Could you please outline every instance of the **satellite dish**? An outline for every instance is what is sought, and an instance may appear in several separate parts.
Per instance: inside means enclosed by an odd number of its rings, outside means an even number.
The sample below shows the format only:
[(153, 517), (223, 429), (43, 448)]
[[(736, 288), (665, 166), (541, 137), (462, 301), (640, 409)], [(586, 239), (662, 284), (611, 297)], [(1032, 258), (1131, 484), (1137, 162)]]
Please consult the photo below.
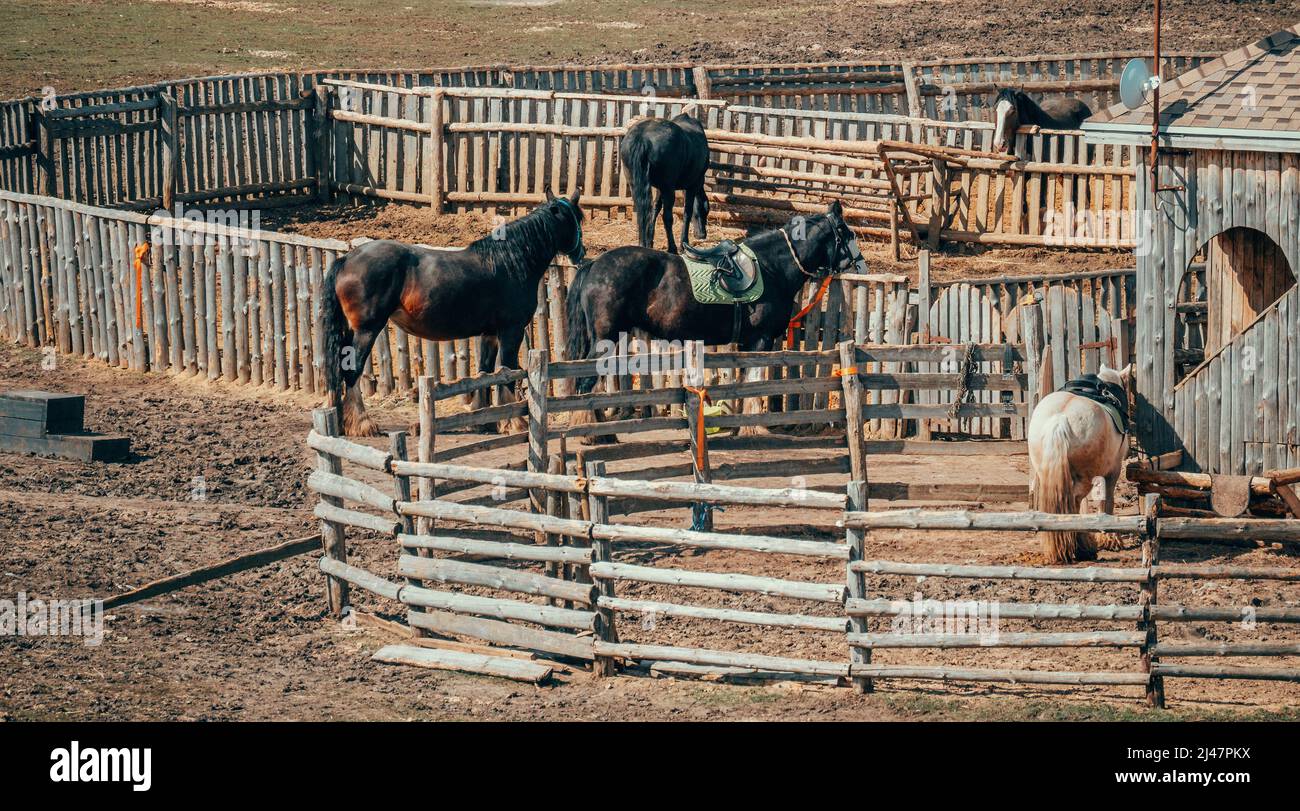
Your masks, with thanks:
[(1137, 109), (1145, 104), (1147, 93), (1159, 85), (1159, 76), (1153, 76), (1146, 60), (1141, 58), (1133, 58), (1124, 67), (1121, 75), (1119, 92), (1122, 103), (1129, 109)]

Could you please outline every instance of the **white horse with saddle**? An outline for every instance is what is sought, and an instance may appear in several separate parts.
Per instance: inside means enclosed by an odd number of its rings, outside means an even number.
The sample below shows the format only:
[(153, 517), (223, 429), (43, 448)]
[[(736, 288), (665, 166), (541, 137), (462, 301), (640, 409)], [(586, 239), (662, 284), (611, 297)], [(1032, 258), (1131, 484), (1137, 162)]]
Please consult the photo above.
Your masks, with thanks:
[[(1118, 371), (1103, 365), (1098, 373), (1067, 383), (1065, 388), (1042, 397), (1032, 413), (1027, 433), (1028, 449), (1032, 472), (1031, 501), (1034, 508), (1048, 513), (1073, 514), (1085, 511), (1089, 500), (1100, 501), (1101, 512), (1113, 513), (1115, 488), (1129, 448), (1128, 421), (1128, 387), (1132, 373), (1132, 364)], [(1094, 558), (1099, 548), (1118, 548), (1114, 538), (1100, 541), (1089, 533), (1052, 531), (1039, 533), (1048, 563), (1067, 563)]]

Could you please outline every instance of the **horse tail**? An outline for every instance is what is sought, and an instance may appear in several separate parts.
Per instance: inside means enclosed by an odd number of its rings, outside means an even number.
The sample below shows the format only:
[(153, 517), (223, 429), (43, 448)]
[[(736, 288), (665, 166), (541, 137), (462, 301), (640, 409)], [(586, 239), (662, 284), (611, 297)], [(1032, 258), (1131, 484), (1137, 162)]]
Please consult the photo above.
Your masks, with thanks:
[(638, 131), (625, 137), (620, 147), (622, 160), (630, 176), (630, 181), (636, 215), (638, 239), (641, 247), (653, 248), (655, 221), (650, 180), (651, 146), (650, 139)]
[(594, 260), (586, 260), (579, 265), (569, 286), (566, 298), (567, 358), (571, 360), (585, 359), (590, 351), (592, 342), (591, 326), (582, 301), (582, 294), (585, 281)]
[[(1060, 514), (1074, 514), (1077, 508), (1073, 493), (1073, 476), (1069, 461), (1072, 433), (1065, 416), (1057, 416), (1044, 435), (1040, 465), (1035, 468), (1034, 506), (1038, 511)], [(1077, 532), (1048, 531), (1039, 533), (1043, 551), (1048, 563), (1068, 563), (1080, 559), (1081, 534)]]
[(337, 277), (346, 260), (346, 256), (340, 256), (331, 263), (322, 281), (322, 327), (324, 339), (323, 347), (324, 359), (323, 364), (327, 395), (327, 405), (337, 410), (340, 428), (343, 424), (343, 407), (344, 385), (341, 370), (342, 347), (353, 342), (352, 330), (343, 311), (336, 289)]

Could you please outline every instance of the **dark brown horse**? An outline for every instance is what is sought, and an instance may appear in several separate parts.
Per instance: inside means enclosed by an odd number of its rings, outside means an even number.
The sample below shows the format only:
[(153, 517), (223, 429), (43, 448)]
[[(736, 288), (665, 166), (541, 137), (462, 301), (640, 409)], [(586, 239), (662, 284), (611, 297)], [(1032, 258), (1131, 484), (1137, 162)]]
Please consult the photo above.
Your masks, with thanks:
[(333, 262), (324, 279), (323, 321), (326, 380), (330, 405), (340, 409), (344, 433), (352, 437), (378, 434), (365, 412), (358, 383), (375, 340), (390, 319), (408, 334), (427, 340), (451, 340), (483, 335), (480, 372), (493, 372), (499, 354), (502, 367), (519, 368), (518, 353), (527, 326), (536, 310), (539, 281), (556, 255), (565, 254), (577, 264), (585, 252), (582, 237), (583, 216), (578, 205), (580, 192), (557, 198), (548, 193), (548, 200), (526, 215), (459, 251), (439, 251), (387, 240), (368, 242)]
[[(689, 225), (695, 222), (697, 239), (706, 239), (706, 223), (709, 206), (703, 187), (710, 153), (702, 122), (684, 112), (671, 120), (654, 118), (640, 120), (629, 127), (620, 144), (620, 157), (629, 177), (636, 215), (639, 245), (646, 248), (653, 247), (656, 217), (662, 212), (669, 253), (678, 253), (673, 234), (673, 209), (678, 188), (685, 191), (684, 214), (681, 242), (687, 245)], [(652, 188), (658, 192), (652, 203)]]
[[(701, 340), (707, 344), (737, 343), (745, 351), (771, 351), (789, 324), (797, 295), (807, 282), (846, 270), (863, 260), (855, 236), (844, 221), (840, 204), (835, 201), (824, 215), (798, 216), (782, 227), (743, 240), (758, 258), (764, 285), (763, 294), (750, 304), (701, 304), (695, 299), (684, 261), (679, 256), (643, 247), (632, 246), (616, 248), (581, 266), (570, 286), (567, 299), (568, 359), (594, 358), (618, 344), (620, 335), (642, 330), (654, 338), (675, 341)], [(580, 394), (593, 390), (596, 378), (579, 378), (575, 387)], [(580, 420), (586, 413), (575, 412)]]
[[(1000, 88), (994, 107), (995, 130), (993, 147), (996, 151), (1011, 153), (1015, 145), (1016, 132), (1020, 126), (1037, 126), (1048, 129), (1076, 129), (1092, 114), (1090, 108), (1083, 102), (1074, 98), (1052, 98), (1040, 105), (1022, 90), (1015, 88)], [(1017, 155), (1024, 160), (1034, 159), (1034, 155)]]

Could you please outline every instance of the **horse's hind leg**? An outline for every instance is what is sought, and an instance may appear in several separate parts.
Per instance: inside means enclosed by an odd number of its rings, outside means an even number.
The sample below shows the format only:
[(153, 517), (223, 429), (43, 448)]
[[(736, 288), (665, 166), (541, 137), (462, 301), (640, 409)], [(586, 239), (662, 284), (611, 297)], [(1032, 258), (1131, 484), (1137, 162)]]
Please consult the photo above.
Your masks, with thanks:
[(663, 222), (667, 240), (667, 253), (676, 254), (679, 252), (673, 236), (673, 208), (675, 204), (676, 196), (676, 190), (671, 190), (661, 194)]
[(377, 328), (363, 328), (354, 331), (352, 346), (345, 349), (344, 355), (340, 360), (342, 367), (342, 375), (346, 390), (343, 401), (343, 432), (345, 436), (359, 437), (378, 436), (380, 432), (369, 416), (365, 408), (359, 383), (371, 350), (380, 330), (384, 329), (382, 325)]
[[(499, 350), (499, 338), (494, 335), (483, 335), (480, 340), (478, 372), (483, 375), (495, 371)], [(468, 408), (475, 410), (492, 405), (489, 389), (478, 389), (466, 397)], [(495, 428), (489, 424), (475, 426), (475, 430), (481, 433), (491, 433)]]
[(683, 223), (680, 240), (683, 246), (689, 244), (690, 228), (696, 203), (696, 192), (691, 189), (684, 190), (684, 210)]
[[(1114, 515), (1115, 490), (1118, 480), (1118, 474), (1104, 478), (1102, 485), (1104, 489), (1104, 494), (1101, 503), (1101, 512), (1110, 515)], [(1118, 534), (1107, 532), (1100, 532), (1095, 534), (1094, 538), (1096, 549), (1102, 551), (1119, 551), (1124, 547)]]
[[(520, 369), (519, 354), (524, 335), (524, 325), (501, 331), (497, 337), (499, 343), (500, 363), (503, 368)], [(502, 434), (524, 432), (528, 427), (527, 417), (520, 416), (498, 422), (497, 431)], [(513, 384), (505, 389), (511, 393), (511, 401), (518, 402), (521, 388), (518, 384)]]

